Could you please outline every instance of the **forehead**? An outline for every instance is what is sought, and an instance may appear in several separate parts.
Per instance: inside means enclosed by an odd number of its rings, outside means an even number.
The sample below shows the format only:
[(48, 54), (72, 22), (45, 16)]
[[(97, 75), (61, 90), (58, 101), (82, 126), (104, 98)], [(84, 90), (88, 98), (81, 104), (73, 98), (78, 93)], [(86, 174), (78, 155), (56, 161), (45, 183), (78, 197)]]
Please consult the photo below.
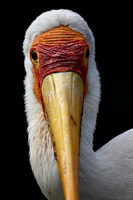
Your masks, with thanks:
[(48, 45), (53, 46), (58, 44), (59, 45), (70, 43), (76, 42), (77, 44), (81, 42), (87, 44), (87, 42), (83, 35), (82, 34), (71, 29), (65, 26), (61, 26), (54, 28), (36, 37), (32, 44), (31, 48), (33, 48), (39, 44), (40, 45)]

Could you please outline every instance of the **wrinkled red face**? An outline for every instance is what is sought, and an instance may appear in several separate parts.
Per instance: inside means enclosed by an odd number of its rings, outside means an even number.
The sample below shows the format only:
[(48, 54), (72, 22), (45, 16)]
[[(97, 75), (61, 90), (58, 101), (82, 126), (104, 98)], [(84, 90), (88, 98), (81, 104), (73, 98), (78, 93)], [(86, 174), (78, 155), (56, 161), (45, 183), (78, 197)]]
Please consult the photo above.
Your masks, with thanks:
[(60, 72), (64, 72), (69, 71), (77, 72), (81, 77), (84, 85), (85, 91), (84, 95), (85, 94), (87, 90), (87, 86), (86, 77), (88, 69), (88, 68), (89, 47), (83, 35), (70, 29), (69, 28), (64, 26), (60, 26), (60, 27), (53, 28), (53, 29), (42, 34), (36, 37), (34, 41), (30, 50), (31, 61), (33, 62), (34, 84), (34, 92), (39, 102), (41, 103), (41, 94), (40, 90), (42, 83), (43, 79), (49, 74)]

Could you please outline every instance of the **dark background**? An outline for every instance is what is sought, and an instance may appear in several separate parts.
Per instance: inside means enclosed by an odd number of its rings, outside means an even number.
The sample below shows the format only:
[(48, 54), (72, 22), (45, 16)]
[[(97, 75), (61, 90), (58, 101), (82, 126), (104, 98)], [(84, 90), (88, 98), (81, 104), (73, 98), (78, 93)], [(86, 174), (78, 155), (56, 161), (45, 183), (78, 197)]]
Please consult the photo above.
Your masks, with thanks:
[(96, 42), (96, 62), (101, 75), (102, 95), (95, 134), (94, 135), (94, 150), (96, 150), (114, 137), (131, 128), (132, 128), (133, 98), (133, 69), (132, 59), (133, 50), (132, 46), (133, 42), (132, 35), (133, 35), (132, 22), (133, 16), (131, 8), (133, 6), (122, 2), (118, 5), (109, 3), (101, 4), (96, 3), (95, 1), (91, 2), (80, 1), (79, 3), (73, 3), (73, 6), (68, 4), (65, 5), (60, 3), (46, 2), (33, 1), (27, 6), (26, 2), (8, 5), (9, 6), (5, 13), (1, 18), (2, 24), (2, 29), (1, 46), (4, 64), (1, 66), (4, 71), (0, 76), (4, 78), (1, 85), (2, 99), (6, 105), (2, 108), (6, 108), (3, 115), (4, 121), (4, 133), (5, 139), (1, 140), (4, 146), (1, 155), (4, 155), (4, 160), (3, 165), (5, 172), (3, 188), (4, 196), (9, 195), (15, 199), (22, 198), (29, 198), (43, 200), (45, 199), (38, 186), (31, 171), (28, 156), (27, 134), (26, 129), (27, 127), (23, 100), (24, 90), (23, 81), (25, 74), (23, 63), (24, 59), (22, 51), (22, 45), (26, 29), (35, 18), (43, 12), (53, 9), (66, 8), (79, 13), (87, 22), (92, 31), (93, 31)]

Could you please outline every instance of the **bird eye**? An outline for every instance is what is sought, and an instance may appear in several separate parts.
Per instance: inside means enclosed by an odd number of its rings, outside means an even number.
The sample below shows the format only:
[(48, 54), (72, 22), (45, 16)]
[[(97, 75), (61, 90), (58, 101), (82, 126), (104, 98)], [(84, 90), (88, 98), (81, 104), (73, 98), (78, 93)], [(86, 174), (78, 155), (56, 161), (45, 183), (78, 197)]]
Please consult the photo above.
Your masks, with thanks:
[(89, 56), (90, 52), (89, 51), (89, 47), (86, 51), (85, 56), (86, 60)]
[(34, 62), (35, 61), (38, 59), (38, 58), (37, 54), (34, 50), (31, 52), (31, 56)]

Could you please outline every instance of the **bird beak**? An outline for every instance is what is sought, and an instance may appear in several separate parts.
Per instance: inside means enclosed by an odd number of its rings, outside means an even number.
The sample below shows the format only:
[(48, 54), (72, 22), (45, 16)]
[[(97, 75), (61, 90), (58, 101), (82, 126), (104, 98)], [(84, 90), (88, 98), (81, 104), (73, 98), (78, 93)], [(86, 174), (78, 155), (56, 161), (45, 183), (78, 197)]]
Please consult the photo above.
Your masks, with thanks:
[(83, 83), (80, 75), (74, 72), (62, 72), (60, 73), (54, 73), (46, 76), (43, 81), (41, 89), (43, 100), (44, 106), (45, 116), (47, 120), (51, 137), (51, 140), (53, 144), (55, 158), (57, 162), (60, 175), (63, 187), (64, 195), (66, 200), (78, 200), (78, 161), (79, 149), (81, 118), (83, 101), (84, 89)]

